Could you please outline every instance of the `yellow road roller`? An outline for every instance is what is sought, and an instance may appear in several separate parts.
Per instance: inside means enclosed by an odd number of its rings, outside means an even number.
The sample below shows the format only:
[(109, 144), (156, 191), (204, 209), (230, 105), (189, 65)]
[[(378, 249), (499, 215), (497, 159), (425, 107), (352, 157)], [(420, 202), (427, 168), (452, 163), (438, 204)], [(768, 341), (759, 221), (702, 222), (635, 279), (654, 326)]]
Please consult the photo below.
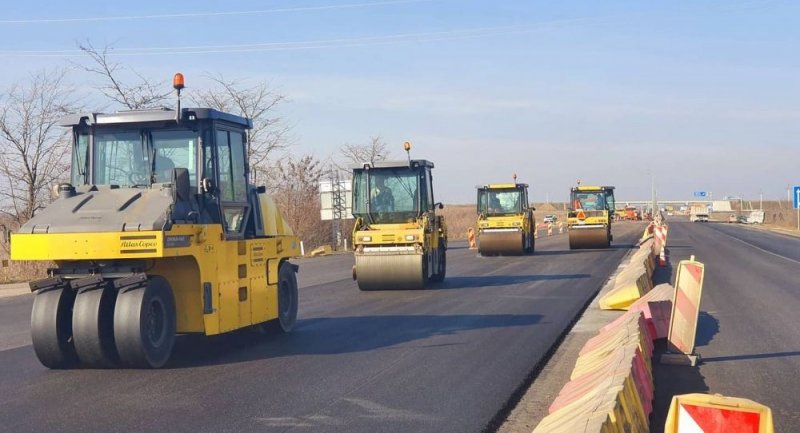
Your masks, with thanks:
[[(356, 219), (353, 231), (353, 241), (355, 260), (353, 275), (361, 291), (383, 290), (423, 289), (431, 282), (444, 281), (446, 270), (447, 233), (444, 217), (435, 213), (444, 206), (434, 201), (431, 171), (435, 164), (426, 160), (411, 160), (407, 161), (365, 163), (353, 169), (353, 189), (352, 194), (353, 214)], [(410, 150), (410, 144), (405, 143), (406, 152)]]
[(478, 231), (478, 250), (481, 255), (520, 255), (533, 252), (535, 247), (534, 229), (535, 230), (534, 208), (528, 204), (528, 185), (519, 183), (509, 183), (505, 184), (491, 184), (478, 187), (477, 204), (478, 219), (477, 223)]
[(582, 249), (609, 248), (612, 240), (611, 225), (614, 215), (615, 206), (614, 199), (614, 186), (578, 186), (571, 189), (570, 202), (567, 223), (570, 249)]
[(58, 185), (59, 198), (10, 235), (11, 260), (42, 260), (54, 262), (45, 279), (29, 282), (34, 295), (31, 323), (33, 349), (41, 363), (50, 368), (88, 367), (93, 368), (159, 368), (169, 360), (177, 334), (218, 334), (254, 325), (270, 325), (288, 333), (296, 322), (298, 303), (296, 268), (288, 259), (299, 254), (299, 242), (262, 186), (256, 187), (248, 182), (246, 130), (253, 125), (249, 119), (207, 108), (186, 108), (174, 110), (140, 110), (107, 114), (89, 113), (70, 116), (61, 123), (72, 130), (72, 158), (70, 182)]

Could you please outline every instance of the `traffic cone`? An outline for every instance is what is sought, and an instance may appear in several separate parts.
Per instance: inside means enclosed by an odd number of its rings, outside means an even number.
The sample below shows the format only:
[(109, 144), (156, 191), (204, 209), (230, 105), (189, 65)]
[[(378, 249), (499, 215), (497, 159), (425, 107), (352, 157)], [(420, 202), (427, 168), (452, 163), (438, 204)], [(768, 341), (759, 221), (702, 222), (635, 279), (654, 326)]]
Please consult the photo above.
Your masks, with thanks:
[(666, 257), (665, 252), (665, 246), (662, 244), (659, 257), (659, 266), (664, 267), (667, 265)]
[(471, 226), (467, 232), (468, 241), (469, 245), (469, 249), (477, 249), (474, 230)]

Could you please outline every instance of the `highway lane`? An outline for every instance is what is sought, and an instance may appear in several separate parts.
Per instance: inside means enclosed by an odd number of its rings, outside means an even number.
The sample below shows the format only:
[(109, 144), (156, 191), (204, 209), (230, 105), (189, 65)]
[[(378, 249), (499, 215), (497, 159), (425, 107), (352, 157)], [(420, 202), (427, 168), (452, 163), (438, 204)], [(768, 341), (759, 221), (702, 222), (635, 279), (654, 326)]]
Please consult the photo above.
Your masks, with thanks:
[(697, 351), (704, 361), (697, 369), (656, 365), (656, 410), (653, 423), (655, 433), (662, 432), (670, 395), (691, 392), (708, 392), (753, 399), (772, 408), (776, 432), (800, 431), (800, 414), (797, 403), (797, 390), (800, 384), (800, 328), (800, 238), (723, 223), (708, 223), (670, 222), (668, 245), (672, 265), (692, 254), (707, 266), (697, 340)]
[[(31, 346), (0, 348), (0, 431), (143, 431), (208, 432), (237, 431), (294, 432), (316, 431), (335, 432), (484, 432), (520, 386), (524, 385), (536, 366), (612, 272), (645, 225), (628, 223), (615, 226), (616, 248), (597, 251), (568, 251), (566, 235), (539, 239), (535, 256), (482, 258), (456, 242), (448, 252), (448, 280), (431, 291), (360, 292), (350, 277), (351, 255), (300, 260), (300, 319), (293, 334), (242, 332), (211, 338), (189, 336), (180, 338), (168, 368), (155, 371), (115, 370), (48, 371), (36, 361)], [(20, 314), (27, 320), (31, 296), (0, 300), (0, 343), (19, 331)]]

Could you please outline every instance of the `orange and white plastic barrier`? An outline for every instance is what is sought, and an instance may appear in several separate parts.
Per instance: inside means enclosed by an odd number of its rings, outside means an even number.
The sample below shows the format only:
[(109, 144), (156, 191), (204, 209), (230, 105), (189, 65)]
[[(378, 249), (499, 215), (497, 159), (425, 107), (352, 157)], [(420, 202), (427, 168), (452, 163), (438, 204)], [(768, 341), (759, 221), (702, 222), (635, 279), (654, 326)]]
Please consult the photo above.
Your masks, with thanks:
[(704, 264), (694, 260), (694, 255), (688, 260), (684, 260), (679, 263), (676, 279), (668, 338), (668, 352), (661, 356), (661, 363), (696, 365), (698, 355), (694, 354), (696, 332), (704, 278)]
[(549, 409), (549, 414), (534, 428), (533, 433), (570, 432), (614, 432), (627, 431), (644, 432), (649, 431), (648, 418), (653, 409), (652, 402), (654, 393), (651, 366), (652, 342), (647, 336), (643, 317), (640, 313), (627, 315), (625, 320), (619, 321), (588, 341), (581, 351), (568, 383), (561, 390)]
[(558, 222), (558, 230), (559, 234), (563, 234), (564, 231), (563, 226), (563, 222)]
[(552, 236), (553, 232), (553, 225), (552, 223), (548, 223), (547, 228), (547, 236)]
[(652, 277), (655, 265), (652, 254), (652, 239), (648, 239), (641, 244), (638, 251), (632, 256), (629, 263), (615, 278), (613, 288), (598, 300), (601, 309), (612, 309), (626, 310), (637, 300), (653, 289)]
[(688, 394), (673, 396), (665, 425), (664, 433), (774, 433), (772, 414), (770, 408), (748, 399), (702, 394)]

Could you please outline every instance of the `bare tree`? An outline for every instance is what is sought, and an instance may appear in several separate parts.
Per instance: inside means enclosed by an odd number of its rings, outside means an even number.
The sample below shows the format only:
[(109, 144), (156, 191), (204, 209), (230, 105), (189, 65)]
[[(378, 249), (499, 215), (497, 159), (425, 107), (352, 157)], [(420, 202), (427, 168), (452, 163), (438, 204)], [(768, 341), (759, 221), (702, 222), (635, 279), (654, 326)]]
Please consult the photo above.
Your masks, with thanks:
[(22, 224), (33, 216), (50, 201), (50, 189), (60, 180), (66, 180), (69, 167), (67, 157), (69, 149), (68, 130), (59, 127), (58, 122), (63, 115), (77, 109), (72, 91), (64, 85), (66, 70), (44, 71), (34, 74), (26, 84), (14, 84), (0, 96), (2, 103), (0, 107), (0, 172), (6, 185), (0, 192), (5, 208), (3, 212), (11, 216), (17, 224)]
[(390, 154), (387, 144), (380, 135), (376, 136), (371, 136), (369, 140), (366, 144), (351, 144), (347, 143), (341, 146), (339, 152), (341, 161), (335, 164), (338, 169), (346, 173), (350, 173), (350, 166), (357, 165), (366, 162), (373, 163), (386, 160)]
[(201, 106), (206, 106), (246, 117), (253, 121), (253, 128), (247, 131), (247, 156), (253, 183), (257, 183), (269, 170), (268, 163), (276, 151), (288, 147), (290, 128), (282, 118), (276, 114), (276, 108), (281, 104), (286, 102), (286, 96), (274, 89), (265, 80), (249, 85), (244, 82), (225, 78), (222, 74), (208, 77), (215, 84), (214, 88), (205, 89), (194, 91), (190, 97), (193, 102)]
[[(101, 77), (102, 83), (98, 88), (107, 98), (129, 109), (143, 109), (160, 107), (170, 97), (172, 90), (162, 81), (154, 81), (143, 76), (131, 68), (110, 60), (109, 56), (114, 49), (107, 45), (100, 49), (93, 46), (91, 42), (87, 41), (78, 45), (79, 49), (88, 55), (92, 61), (90, 66), (78, 64), (79, 68)], [(134, 84), (128, 84), (122, 80), (126, 70)]]
[(276, 165), (269, 173), (267, 180), (270, 192), (287, 221), (296, 233), (310, 249), (328, 240), (329, 228), (321, 223), (319, 192), (319, 182), (325, 174), (324, 164), (310, 154), (297, 159), (290, 157), (280, 161)]

